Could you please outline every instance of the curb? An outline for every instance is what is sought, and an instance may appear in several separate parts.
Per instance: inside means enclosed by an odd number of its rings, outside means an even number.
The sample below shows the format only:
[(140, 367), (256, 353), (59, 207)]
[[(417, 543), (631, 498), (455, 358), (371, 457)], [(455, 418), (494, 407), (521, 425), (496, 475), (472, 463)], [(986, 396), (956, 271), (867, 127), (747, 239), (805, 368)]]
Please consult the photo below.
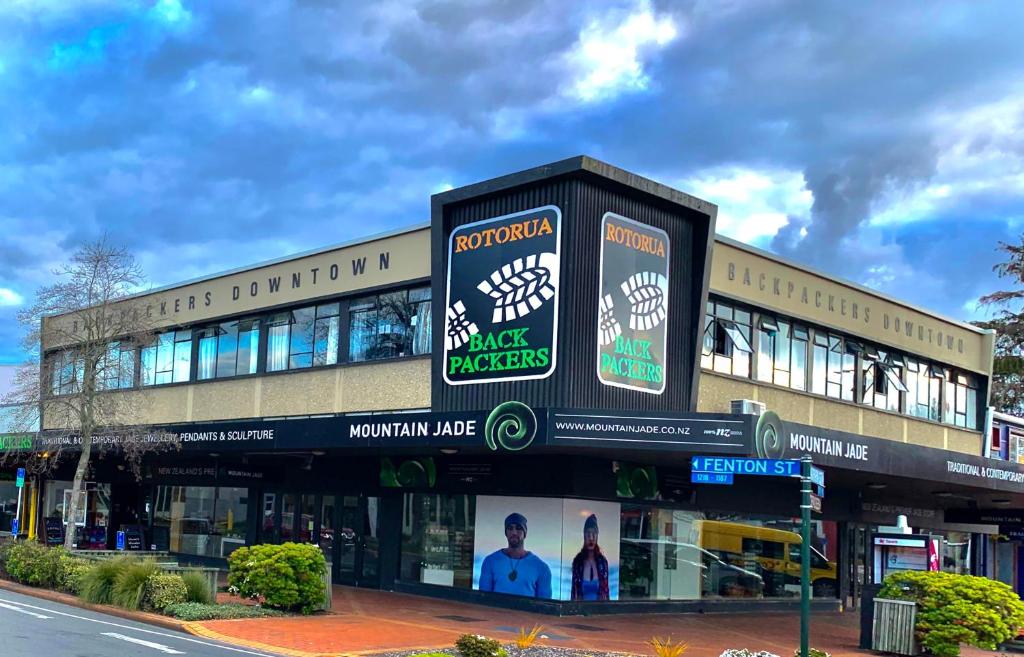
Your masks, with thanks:
[(113, 606), (86, 603), (76, 596), (69, 594), (51, 590), (32, 587), (5, 580), (0, 579), (0, 589), (7, 590), (44, 600), (61, 603), (78, 608), (102, 613), (128, 620), (131, 620), (176, 631), (183, 631), (186, 623), (166, 616), (145, 612), (128, 610)]
[(201, 621), (183, 623), (182, 629), (190, 634), (232, 645), (245, 647), (290, 657), (346, 657), (351, 653), (332, 653), (310, 652), (262, 643), (257, 641), (242, 639), (229, 635), (220, 633), (203, 626)]

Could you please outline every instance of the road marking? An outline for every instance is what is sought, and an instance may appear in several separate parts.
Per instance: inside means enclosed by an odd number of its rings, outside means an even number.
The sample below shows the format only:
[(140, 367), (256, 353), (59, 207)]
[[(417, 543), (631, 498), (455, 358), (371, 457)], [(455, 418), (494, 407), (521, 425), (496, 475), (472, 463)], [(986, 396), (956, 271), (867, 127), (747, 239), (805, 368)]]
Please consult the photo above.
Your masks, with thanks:
[(187, 654), (182, 651), (177, 650), (165, 645), (128, 636), (123, 634), (111, 632), (103, 632), (102, 635), (144, 646), (154, 649), (167, 654)]
[(0, 608), (4, 608), (24, 614), (32, 616), (39, 619), (52, 619), (52, 617), (26, 610), (19, 607), (13, 605), (0, 602)]
[(259, 657), (275, 657), (271, 653), (251, 651), (219, 643), (199, 640), (188, 636), (156, 631), (77, 615), (16, 601), (0, 598), (0, 603), (8, 603), (42, 611), (57, 615), (119, 628), (193, 643), (206, 646), (249, 655), (255, 655)]

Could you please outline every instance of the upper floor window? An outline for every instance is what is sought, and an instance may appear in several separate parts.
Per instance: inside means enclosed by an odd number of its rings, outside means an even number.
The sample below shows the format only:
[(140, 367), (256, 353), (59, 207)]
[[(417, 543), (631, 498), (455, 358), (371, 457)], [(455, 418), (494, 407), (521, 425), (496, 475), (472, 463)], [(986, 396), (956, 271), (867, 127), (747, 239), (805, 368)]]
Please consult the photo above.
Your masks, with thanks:
[(968, 374), (945, 370), (945, 392), (943, 408), (943, 421), (949, 424), (970, 429), (978, 429), (978, 411), (977, 407), (978, 387), (976, 377)]
[(155, 342), (141, 349), (141, 382), (143, 386), (182, 382), (187, 382), (190, 376), (192, 341), (192, 330), (169, 331), (158, 335)]
[(431, 296), (429, 286), (353, 299), (349, 305), (349, 357), (351, 361), (362, 361), (403, 356), (426, 354), (431, 352)]
[(198, 347), (197, 378), (201, 380), (256, 373), (259, 349), (260, 320), (251, 318), (225, 322), (198, 331), (199, 343)]
[(339, 303), (335, 302), (297, 309), (273, 315), (268, 322), (267, 371), (278, 371), (336, 364), (338, 359), (339, 337)]
[(723, 373), (746, 377), (750, 376), (753, 351), (751, 344), (752, 327), (750, 313), (723, 303), (709, 301), (707, 305), (701, 362), (702, 366)]
[(63, 395), (74, 394), (80, 392), (84, 368), (84, 363), (73, 350), (64, 350), (50, 355), (50, 362), (51, 390), (54, 395)]
[(97, 388), (101, 390), (133, 388), (135, 384), (135, 374), (136, 352), (135, 345), (127, 341), (114, 341), (109, 344), (107, 352), (97, 365)]
[(856, 356), (854, 352), (850, 350), (841, 336), (815, 330), (813, 349), (813, 361), (812, 392), (847, 401), (854, 401)]
[(909, 391), (903, 382), (902, 374), (903, 368), (902, 357), (894, 357), (871, 346), (860, 347), (861, 361), (862, 391), (862, 403), (886, 410), (899, 412), (901, 393)]
[(758, 330), (758, 346), (757, 379), (800, 390), (806, 390), (807, 356), (809, 333), (807, 328), (785, 320), (762, 316)]
[(940, 405), (942, 381), (944, 374), (941, 368), (907, 357), (906, 362), (907, 414), (935, 421), (940, 421)]

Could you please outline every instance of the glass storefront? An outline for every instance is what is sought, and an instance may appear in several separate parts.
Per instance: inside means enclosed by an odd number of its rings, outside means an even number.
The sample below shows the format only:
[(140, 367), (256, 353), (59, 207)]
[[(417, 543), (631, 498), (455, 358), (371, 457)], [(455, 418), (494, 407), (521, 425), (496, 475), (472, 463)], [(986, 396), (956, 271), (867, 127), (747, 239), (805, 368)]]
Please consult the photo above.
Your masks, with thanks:
[[(108, 536), (108, 524), (110, 512), (110, 484), (86, 482), (86, 492), (80, 494), (74, 526), (77, 534), (76, 544), (82, 549), (106, 549)], [(58, 481), (46, 482), (43, 504), (44, 518), (59, 520), (67, 532), (70, 521), (65, 510), (69, 508), (73, 485), (72, 481)]]
[(17, 511), (18, 495), (18, 491), (14, 481), (0, 481), (0, 532), (10, 532), (13, 519)]
[(162, 528), (169, 536), (169, 551), (205, 557), (226, 558), (233, 550), (245, 545), (248, 497), (248, 488), (189, 486), (156, 486), (154, 494), (153, 529)]
[(460, 588), (471, 588), (473, 579), (473, 544), (475, 509), (475, 495), (407, 494), (404, 501), (402, 531), (401, 580)]

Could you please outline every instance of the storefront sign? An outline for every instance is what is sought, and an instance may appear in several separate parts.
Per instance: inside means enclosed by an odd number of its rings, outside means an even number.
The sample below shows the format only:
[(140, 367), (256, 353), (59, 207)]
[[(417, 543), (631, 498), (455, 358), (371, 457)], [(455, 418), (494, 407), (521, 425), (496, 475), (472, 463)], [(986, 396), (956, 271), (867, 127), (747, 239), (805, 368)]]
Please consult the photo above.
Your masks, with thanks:
[(944, 513), (944, 521), (950, 523), (1009, 525), (1024, 526), (1024, 511), (1007, 509), (947, 509)]
[(815, 464), (875, 473), (1015, 492), (1024, 492), (1024, 467), (1004, 461), (996, 461), (966, 454), (783, 421), (773, 412), (769, 411), (758, 417), (753, 454), (762, 458), (797, 458), (805, 454), (811, 455)]
[(443, 379), (451, 385), (537, 379), (548, 377), (556, 367), (558, 306), (559, 300), (561, 212), (556, 206), (545, 207), (459, 226), (452, 231), (449, 241), (443, 367)]
[(600, 293), (598, 303), (598, 317), (597, 372), (599, 380), (606, 385), (627, 388), (660, 395), (665, 390), (668, 303), (669, 297), (669, 236), (664, 231), (609, 212), (604, 215), (601, 228)]
[(574, 411), (567, 409), (551, 409), (549, 444), (640, 449), (696, 451), (732, 454), (745, 454), (749, 449), (753, 426), (753, 416), (718, 414), (646, 414), (642, 413), (620, 414)]

